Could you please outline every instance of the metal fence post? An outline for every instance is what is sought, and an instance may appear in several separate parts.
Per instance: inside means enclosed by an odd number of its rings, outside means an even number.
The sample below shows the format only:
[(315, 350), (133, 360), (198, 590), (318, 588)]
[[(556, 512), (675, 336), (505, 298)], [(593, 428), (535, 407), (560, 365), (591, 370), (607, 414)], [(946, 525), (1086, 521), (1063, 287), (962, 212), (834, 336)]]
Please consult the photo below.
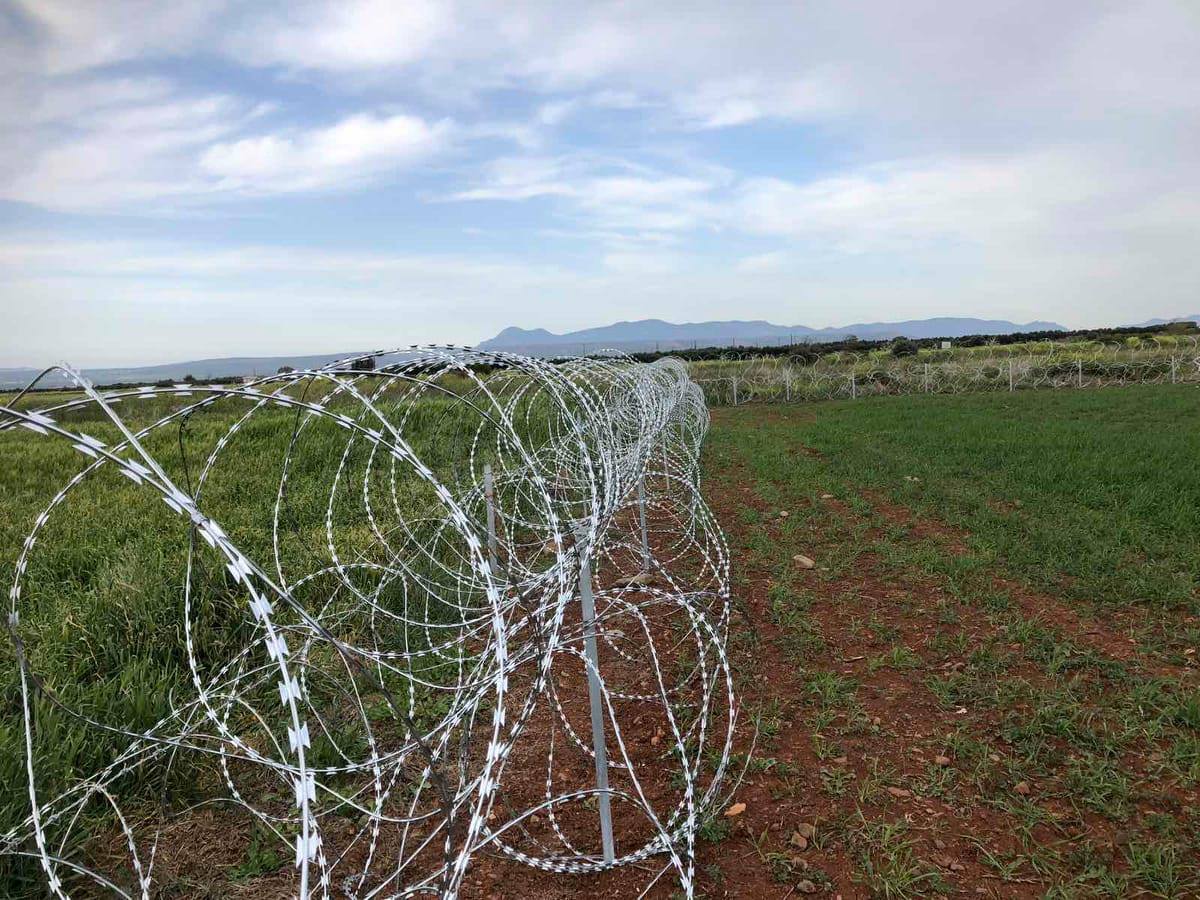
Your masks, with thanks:
[(852, 372), (850, 376), (851, 398), (855, 400), (857, 396), (856, 379), (856, 373)]
[(929, 363), (924, 363), (923, 388), (925, 393), (930, 393), (929, 367)]
[(642, 549), (642, 571), (647, 573), (650, 569), (650, 552), (648, 538), (644, 481), (644, 476), (639, 479), (637, 491)]
[(1083, 384), (1082, 359), (1077, 360), (1077, 387), (1082, 388)]
[(1008, 389), (1010, 393), (1014, 391), (1014, 361), (1010, 356), (1008, 370)]
[(791, 377), (790, 368), (785, 371), (785, 398), (786, 402), (790, 402), (791, 396)]
[(736, 378), (731, 379), (732, 385), (732, 405), (735, 406), (738, 404), (738, 379)]
[(615, 860), (603, 715), (603, 707), (595, 626), (595, 609), (590, 570), (587, 531), (585, 526), (580, 525), (575, 528), (576, 550), (579, 561), (580, 595), (585, 653), (590, 664), (588, 673), (590, 709), (603, 856), (604, 862), (611, 863)]
[(486, 502), (487, 534), (488, 558), (494, 577), (498, 572), (498, 561), (494, 495), (494, 478), (490, 464), (485, 464), (483, 469), (484, 479), (484, 490)]
[(1171, 384), (1177, 384), (1177, 357), (1173, 355), (1170, 358), (1170, 362)]

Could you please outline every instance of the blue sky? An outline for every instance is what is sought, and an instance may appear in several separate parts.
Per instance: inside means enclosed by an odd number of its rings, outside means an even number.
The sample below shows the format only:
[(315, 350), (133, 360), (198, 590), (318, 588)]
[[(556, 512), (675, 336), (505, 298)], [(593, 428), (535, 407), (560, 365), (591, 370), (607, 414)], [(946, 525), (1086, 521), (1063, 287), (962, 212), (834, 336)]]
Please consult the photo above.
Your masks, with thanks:
[(1200, 310), (1200, 7), (1195, 2), (797, 3), (502, 3), (358, 0), (281, 3), (16, 0), (0, 6), (0, 365), (146, 363), (210, 356), (340, 351), (423, 342), (478, 342), (510, 324), (564, 331), (629, 318), (701, 319), (750, 318), (816, 326), (950, 314), (1107, 325)]

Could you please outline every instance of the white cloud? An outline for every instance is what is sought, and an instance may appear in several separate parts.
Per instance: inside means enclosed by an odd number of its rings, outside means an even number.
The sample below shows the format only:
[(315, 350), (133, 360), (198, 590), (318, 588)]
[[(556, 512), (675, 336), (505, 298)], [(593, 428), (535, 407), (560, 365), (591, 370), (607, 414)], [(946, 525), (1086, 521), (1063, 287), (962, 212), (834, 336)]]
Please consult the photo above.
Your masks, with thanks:
[(255, 66), (281, 65), (298, 69), (312, 69), (338, 72), (359, 71), (399, 67), (419, 59), (451, 28), (451, 6), (433, 0), (340, 0), (336, 2), (291, 3), (249, 17), (238, 25), (224, 43), (227, 52), (246, 65)]
[(505, 157), (488, 164), (482, 184), (452, 194), (447, 200), (476, 201), (496, 200), (523, 201), (548, 197), (562, 203), (565, 212), (585, 222), (586, 230), (603, 229), (637, 233), (691, 230), (712, 220), (712, 193), (727, 177), (723, 170), (710, 166), (685, 174), (668, 172), (626, 159), (580, 154), (557, 157)]
[(51, 74), (69, 73), (143, 57), (160, 58), (190, 50), (201, 40), (217, 13), (227, 4), (222, 0), (197, 0), (185, 3), (164, 3), (157, 0), (122, 0), (118, 3), (111, 0), (16, 0), (14, 8), (25, 16), (35, 34), (35, 51), (45, 71)]
[(792, 255), (785, 251), (772, 251), (744, 256), (737, 260), (736, 267), (738, 271), (750, 273), (775, 272), (785, 269), (792, 261)]
[(157, 82), (123, 81), (88, 84), (85, 92), (90, 102), (86, 111), (73, 111), (74, 102), (50, 93), (37, 111), (36, 121), (24, 132), (14, 132), (26, 151), (21, 159), (6, 157), (0, 167), (0, 197), (60, 210), (91, 210), (203, 194), (213, 189), (195, 168), (194, 159), (208, 145), (246, 127), (265, 112), (267, 108), (225, 95), (178, 96), (166, 94)]
[(816, 119), (837, 114), (846, 107), (836, 88), (815, 76), (779, 83), (769, 83), (758, 77), (737, 76), (728, 79), (704, 82), (696, 88), (677, 93), (673, 100), (684, 121), (697, 127), (709, 129), (743, 125), (767, 118), (790, 119)]
[[(748, 179), (739, 185), (730, 209), (731, 224), (752, 233), (819, 242), (847, 252), (907, 251), (942, 242), (956, 242), (1007, 249), (1018, 243), (1029, 246), (1058, 241), (1093, 227), (1098, 213), (1117, 222), (1144, 207), (1146, 183), (1127, 179), (1092, 155), (1075, 149), (1062, 149), (1000, 157), (958, 157), (923, 159), (873, 165), (800, 184), (778, 179)], [(1121, 202), (1114, 206), (1110, 194), (1120, 187)]]
[[(552, 241), (588, 277), (571, 284), (597, 308), (654, 300), (665, 315), (672, 291), (709, 298), (720, 316), (719, 293), (742, 300), (739, 284), (752, 280), (762, 303), (810, 290), (866, 304), (887, 296), (920, 304), (903, 315), (959, 311), (974, 301), (1003, 316), (999, 298), (1026, 297), (1033, 317), (1064, 316), (1060, 301), (1145, 313), (1146, 298), (1188, 298), (1200, 223), (1200, 13), (1194, 3), (1148, 0), (1094, 4), (1019, 0), (1002, 4), (859, 0), (846, 4), (682, 2), (565, 4), (541, 0), (499, 4), (476, 0), (302, 0), (298, 3), (209, 0), (180, 4), (125, 0), (18, 0), (0, 20), (0, 198), (85, 216), (70, 221), (79, 232), (106, 227), (87, 212), (155, 213), (222, 200), (214, 215), (272, 212), (272, 198), (284, 192), (345, 190), (343, 214), (357, 192), (414, 170), (413, 196), (460, 201), (437, 211), (460, 236), (469, 225), (514, 238), (560, 232), (572, 239)], [(388, 284), (433, 297), (438, 288), (419, 279)], [(510, 307), (557, 315), (513, 296)], [(508, 221), (499, 202), (526, 203)], [(262, 277), (229, 262), (233, 279)], [(531, 260), (554, 252), (534, 239)], [(418, 179), (439, 160), (437, 182)], [(521, 284), (514, 265), (501, 279)], [(486, 289), (464, 280), (464, 295)]]
[(448, 122), (429, 124), (417, 117), (401, 114), (383, 118), (370, 115), (351, 116), (329, 127), (288, 134), (270, 134), (214, 144), (199, 158), (202, 172), (218, 178), (218, 187), (253, 193), (305, 191), (350, 185), (382, 172), (399, 169), (429, 157), (444, 145), (449, 129)]
[(623, 274), (659, 276), (680, 271), (687, 265), (687, 260), (676, 255), (662, 252), (637, 249), (629, 250), (613, 250), (604, 255), (602, 261), (605, 268), (610, 271)]

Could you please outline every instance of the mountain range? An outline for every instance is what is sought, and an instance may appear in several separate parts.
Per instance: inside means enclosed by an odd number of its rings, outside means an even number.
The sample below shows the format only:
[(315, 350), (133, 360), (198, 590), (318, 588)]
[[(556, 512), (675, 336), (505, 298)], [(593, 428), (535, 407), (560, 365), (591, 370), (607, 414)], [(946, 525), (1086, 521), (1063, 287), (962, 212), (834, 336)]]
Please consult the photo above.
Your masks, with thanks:
[[(1025, 323), (971, 318), (944, 317), (910, 321), (862, 323), (817, 329), (802, 325), (782, 326), (763, 321), (719, 321), (677, 324), (655, 319), (618, 322), (612, 325), (558, 334), (541, 329), (506, 328), (493, 338), (478, 345), (479, 349), (494, 349), (540, 356), (580, 354), (608, 348), (633, 352), (712, 346), (760, 346), (842, 339), (852, 335), (865, 340), (889, 339), (901, 336), (915, 338), (953, 338), (965, 335), (1064, 330), (1064, 326), (1051, 322), (1037, 321)], [(83, 374), (95, 384), (148, 383), (163, 380), (179, 381), (188, 375), (200, 380), (246, 375), (275, 373), (284, 364), (299, 369), (313, 368), (354, 354), (334, 354), (204, 359), (152, 366), (93, 368), (83, 370)], [(38, 368), (0, 368), (0, 388), (23, 387), (39, 374)], [(64, 376), (54, 375), (39, 384), (44, 387), (61, 387), (70, 384)]]
[(1137, 324), (1137, 327), (1154, 327), (1179, 322), (1200, 322), (1200, 313), (1177, 317), (1169, 318), (1153, 318)]
[(612, 325), (558, 334), (542, 329), (506, 328), (493, 338), (477, 345), (481, 348), (540, 355), (583, 353), (609, 348), (628, 351), (661, 350), (711, 346), (761, 346), (844, 339), (852, 335), (865, 340), (878, 340), (898, 337), (923, 338), (952, 338), (967, 335), (1066, 330), (1064, 326), (1053, 322), (1038, 321), (1020, 324), (1008, 321), (950, 317), (919, 320), (863, 323), (817, 329), (802, 325), (782, 326), (763, 321), (716, 321), (677, 324), (655, 319), (618, 322)]

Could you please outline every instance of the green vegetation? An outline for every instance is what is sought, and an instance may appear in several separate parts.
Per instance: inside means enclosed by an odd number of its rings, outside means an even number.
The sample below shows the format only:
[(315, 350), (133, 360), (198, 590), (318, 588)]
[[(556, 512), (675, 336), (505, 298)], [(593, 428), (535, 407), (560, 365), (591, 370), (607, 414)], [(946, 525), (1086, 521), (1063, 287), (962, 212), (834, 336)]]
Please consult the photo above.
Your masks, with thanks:
[[(769, 634), (742, 657), (742, 682), (753, 691), (755, 666), (790, 666), (761, 689), (788, 700), (780, 714), (795, 721), (794, 740), (759, 741), (775, 764), (761, 773), (783, 818), (790, 808), (824, 821), (825, 855), (802, 857), (808, 877), (835, 856), (874, 897), (898, 897), (973, 891), (973, 886), (1051, 897), (1197, 896), (1200, 886), (1200, 674), (1195, 657), (1200, 639), (1200, 476), (1193, 462), (1200, 450), (1200, 404), (1194, 386), (1156, 385), (1089, 391), (878, 398), (787, 407), (749, 406), (715, 411), (705, 476), (726, 516), (742, 597), (759, 591)], [(756, 838), (755, 851), (764, 858), (787, 849)], [(796, 553), (816, 561), (813, 569), (796, 565)], [(801, 778), (776, 774), (797, 765)]]
[(1195, 609), (1200, 573), (1200, 426), (1200, 404), (1195, 387), (1158, 385), (1078, 392), (940, 397), (904, 397), (812, 407), (812, 418), (794, 438), (822, 454), (831, 473), (841, 479), (884, 492), (889, 499), (969, 533), (970, 548), (987, 562), (1003, 560), (1006, 569), (1040, 588), (1051, 588), (1069, 597), (1115, 604), (1146, 603)]
[[(735, 600), (748, 621), (729, 636), (748, 729), (756, 731), (755, 756), (735, 761), (773, 799), (772, 820), (818, 821), (807, 851), (788, 844), (787, 828), (777, 833), (717, 814), (702, 828), (702, 872), (733, 882), (739, 859), (757, 860), (772, 879), (841, 888), (821, 867), (837, 853), (854, 883), (878, 897), (915, 897), (958, 888), (965, 877), (997, 890), (1053, 896), (1196, 896), (1200, 889), (1200, 691), (1195, 656), (1200, 637), (1200, 408), (1194, 385), (1155, 385), (1078, 391), (891, 397), (787, 407), (746, 406), (717, 412), (705, 459), (705, 480), (734, 550)], [(34, 667), (69, 705), (106, 721), (148, 728), (192, 690), (181, 625), (181, 584), (189, 533), (156, 497), (110, 472), (89, 480), (51, 520), (34, 559), (20, 624)], [(276, 408), (261, 413), (231, 442), (203, 502), (247, 552), (270, 558), (271, 537), (262, 520), (279, 484), (277, 461), (292, 435), (296, 413)], [(65, 442), (0, 431), (0, 565), (6, 592), (16, 553), (35, 516), (86, 460)], [(344, 431), (319, 425), (306, 432), (288, 488), (283, 566), (303, 572), (324, 555), (326, 502), (332, 487), (325, 460), (344, 445)], [(35, 748), (40, 790), (47, 794), (109, 761), (124, 739), (87, 728), (40, 700)], [(243, 648), (252, 629), (238, 592), (219, 565), (201, 553), (196, 578), (196, 654), (205, 675)], [(11, 646), (0, 640), (0, 834), (27, 811), (18, 678)], [(207, 455), (245, 405), (225, 401), (182, 426), (152, 434), (147, 444), (177, 481), (194, 484)], [(410, 432), (427, 440), (418, 451), (452, 482), (464, 435), (477, 424), (432, 399), (410, 410)], [(124, 797), (152, 809), (165, 787), (180, 808), (212, 781), (211, 769), (178, 766), (133, 772), (120, 783)], [(343, 558), (372, 559), (379, 541), (354, 513), (366, 459), (355, 455), (335, 516)], [(226, 881), (252, 881), (289, 861), (271, 834), (252, 829)], [(316, 764), (336, 766), (362, 737), (352, 722), (313, 739)], [(9, 861), (0, 868), (0, 895), (40, 896), (27, 868)], [(93, 408), (58, 417), (107, 442), (118, 434)], [(124, 412), (135, 425), (149, 424), (178, 401), (130, 401)], [(405, 509), (424, 509), (432, 500), (420, 483), (400, 480), (396, 493)], [(111, 821), (99, 803), (84, 815), (94, 834), (111, 838)], [(380, 696), (360, 683), (369, 715), (391, 716)], [(312, 685), (330, 705), (348, 682)], [(419, 694), (412, 713), (420, 720), (441, 698)], [(300, 599), (328, 597), (330, 584), (315, 580)], [(361, 617), (340, 620), (349, 640), (364, 632)], [(926, 817), (927, 802), (953, 811), (953, 821)], [(757, 678), (753, 667), (773, 659), (772, 681)]]

